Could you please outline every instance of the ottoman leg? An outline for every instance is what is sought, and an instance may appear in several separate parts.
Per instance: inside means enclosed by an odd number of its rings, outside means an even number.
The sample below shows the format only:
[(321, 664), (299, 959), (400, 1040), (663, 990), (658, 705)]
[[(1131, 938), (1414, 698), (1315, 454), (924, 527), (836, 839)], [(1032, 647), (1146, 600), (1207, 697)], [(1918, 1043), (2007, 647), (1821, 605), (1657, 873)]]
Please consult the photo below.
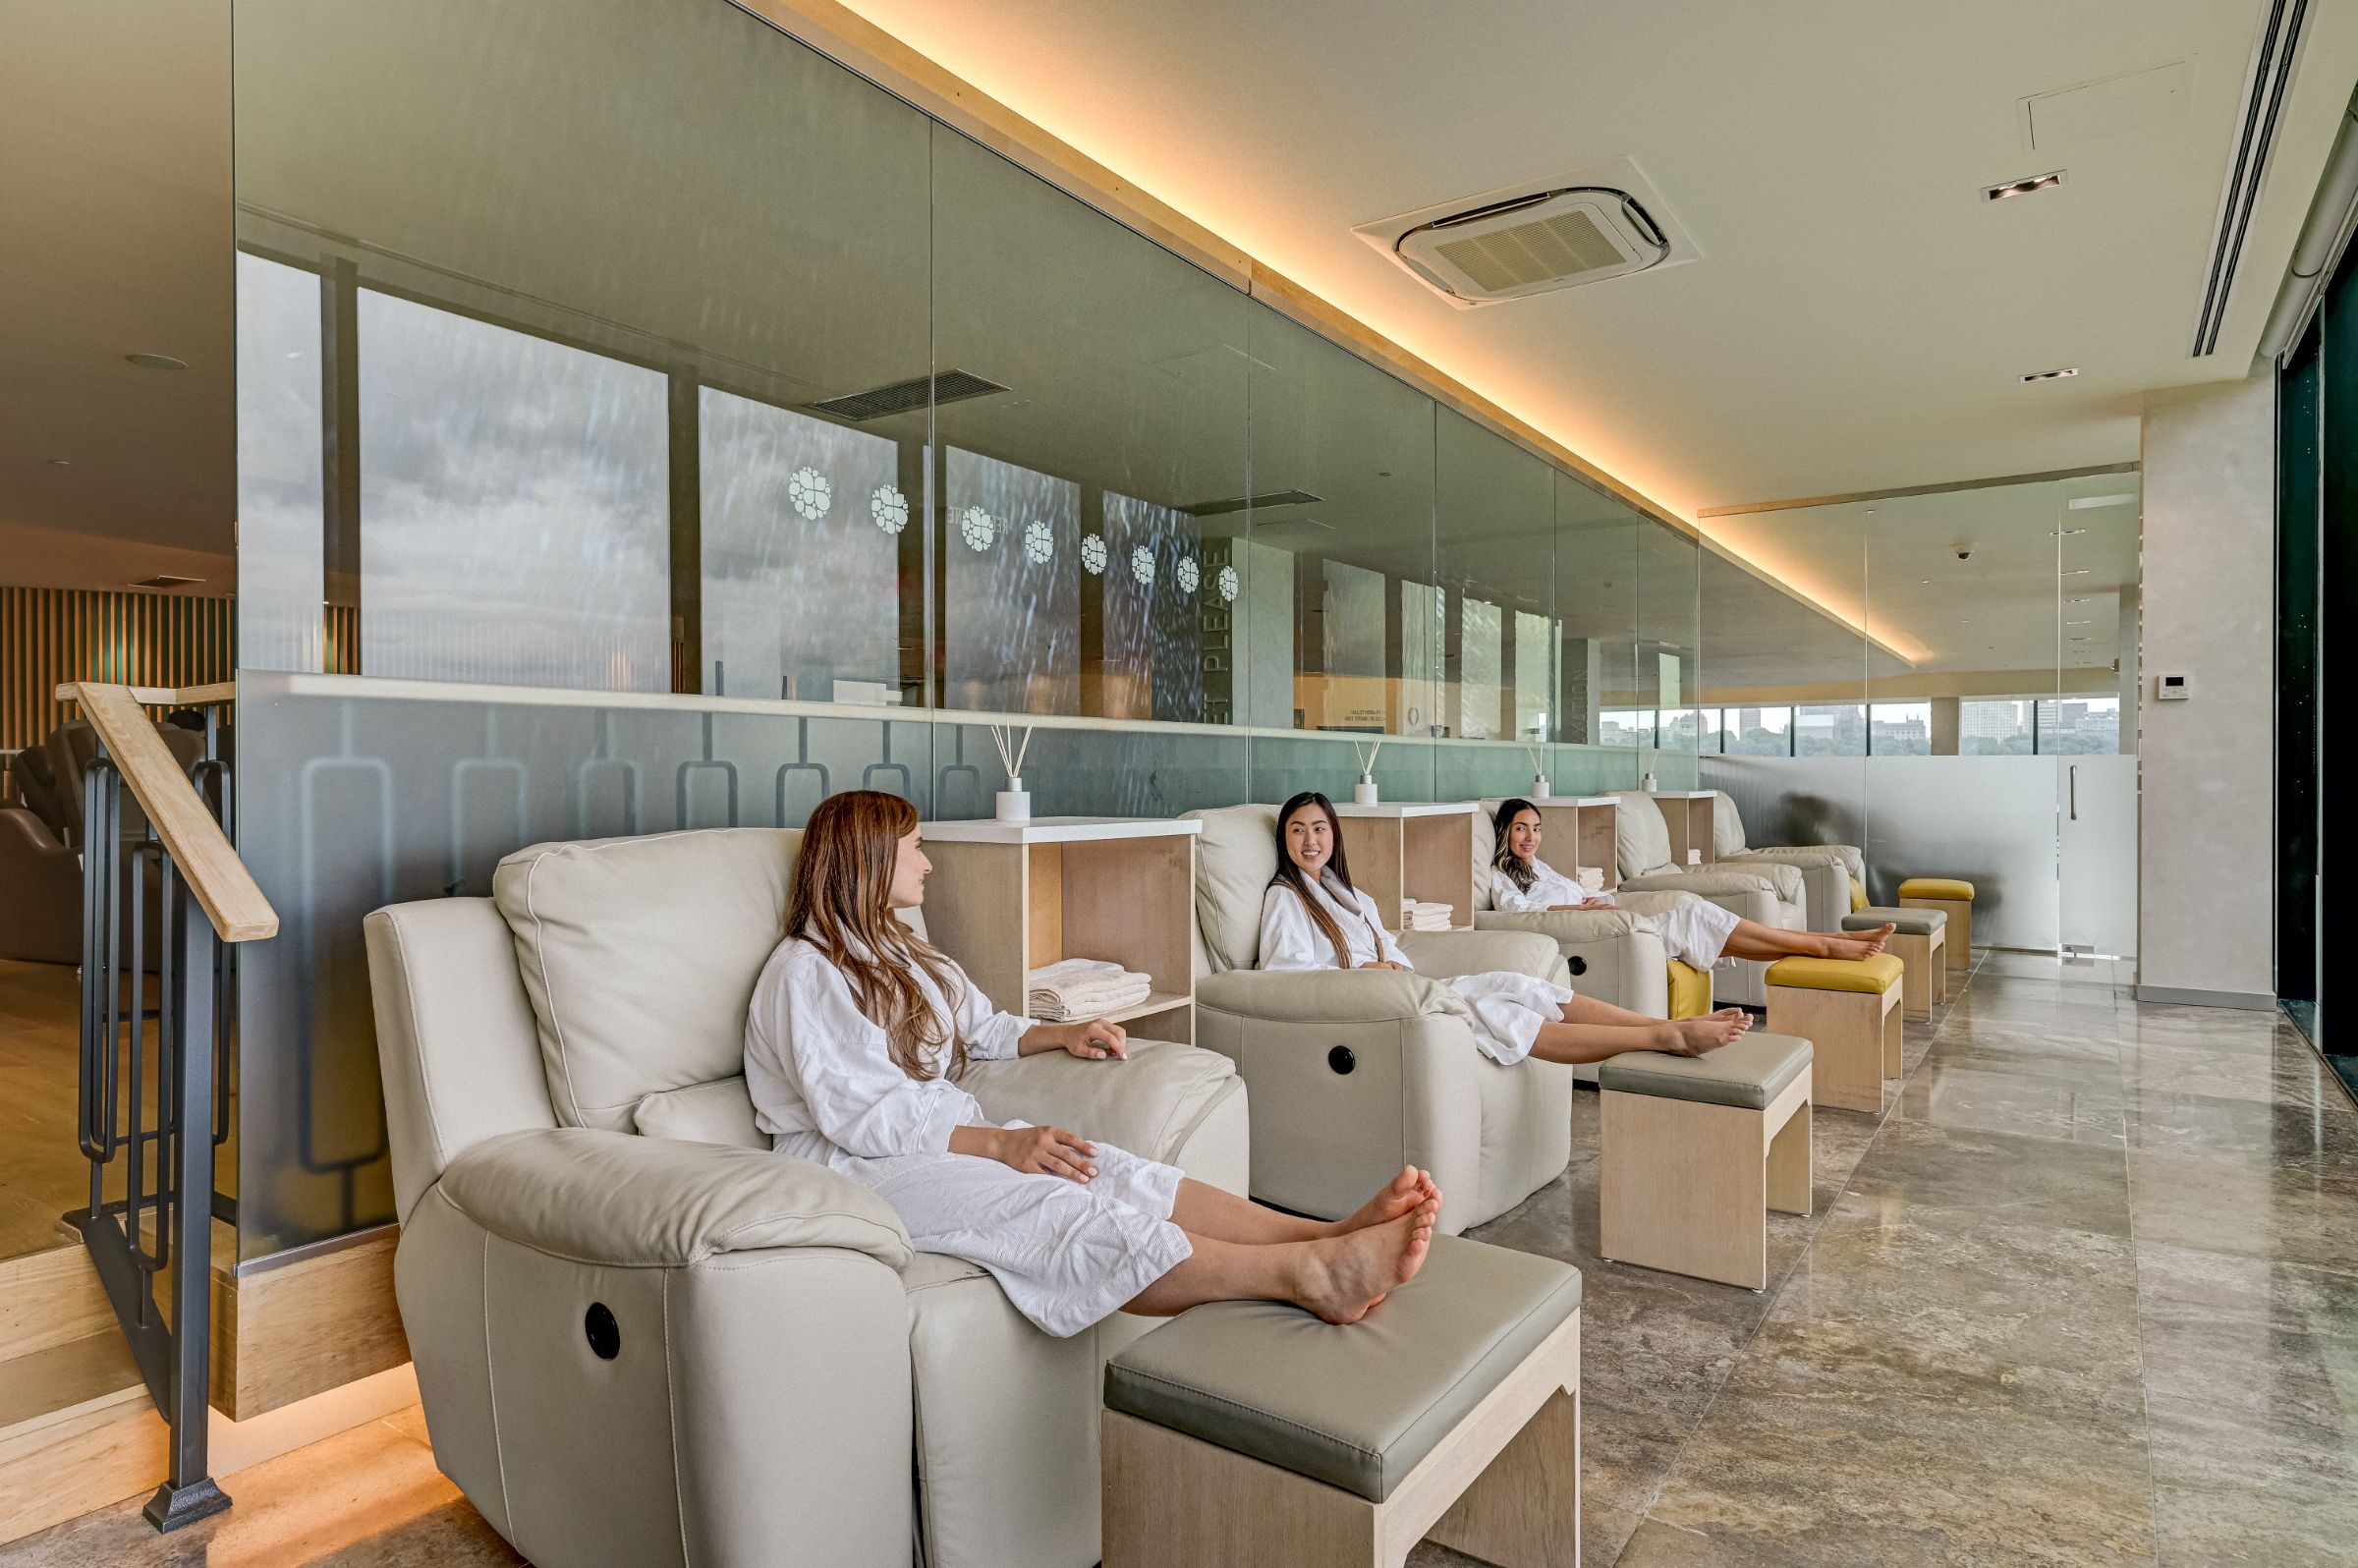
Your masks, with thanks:
[(1609, 1260), (1760, 1290), (1766, 1287), (1767, 1169), (1763, 1111), (1605, 1091), (1600, 1093), (1600, 1253)]
[(1767, 1206), (1784, 1213), (1809, 1214), (1813, 1207), (1814, 1154), (1813, 1142), (1813, 1110), (1810, 1100), (1804, 1096), (1771, 1138), (1767, 1156)]
[(1909, 1016), (1928, 1021), (1932, 1017), (1934, 1002), (1932, 966), (1935, 961), (1931, 937), (1897, 933), (1890, 940), (1890, 949), (1901, 958), (1904, 968), (1903, 983), (1905, 1007)]
[(1946, 939), (1945, 926), (1935, 932), (1932, 938), (1932, 955), (1929, 968), (1935, 1002), (1944, 1004), (1949, 1000), (1948, 972), (1946, 962)]
[(1546, 1568), (1580, 1561), (1580, 1407), (1577, 1393), (1558, 1390), (1432, 1529), (1428, 1539), (1500, 1568)]
[(1903, 1033), (1901, 996), (1895, 987), (1878, 999), (1881, 1010), (1880, 1032), (1881, 1042), (1881, 1077), (1887, 1081), (1902, 1077), (1902, 1054)]
[(1769, 984), (1767, 1030), (1773, 1034), (1798, 1036), (1814, 1042), (1813, 1077), (1815, 1102), (1841, 1109), (1878, 1113), (1881, 1110), (1882, 1055), (1880, 996), (1862, 992), (1827, 991)]
[(1102, 1568), (1197, 1568), (1213, 1562), (1247, 1568), (1391, 1568), (1379, 1559), (1377, 1507), (1359, 1495), (1109, 1409), (1102, 1413)]

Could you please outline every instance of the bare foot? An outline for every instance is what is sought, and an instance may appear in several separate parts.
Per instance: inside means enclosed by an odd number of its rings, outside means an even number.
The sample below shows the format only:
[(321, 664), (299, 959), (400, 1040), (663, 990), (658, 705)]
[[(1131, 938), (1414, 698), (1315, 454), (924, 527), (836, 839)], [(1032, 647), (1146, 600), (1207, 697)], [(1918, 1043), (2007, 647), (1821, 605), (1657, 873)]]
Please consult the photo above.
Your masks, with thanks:
[(1385, 1223), (1362, 1228), (1339, 1237), (1308, 1243), (1307, 1264), (1297, 1287), (1296, 1302), (1329, 1323), (1346, 1324), (1359, 1321), (1392, 1290), (1412, 1280), (1428, 1255), (1440, 1204), (1430, 1200), (1413, 1210)]
[(1330, 1226), (1329, 1235), (1338, 1235), (1393, 1220), (1409, 1212), (1428, 1200), (1437, 1199), (1438, 1195), (1428, 1173), (1414, 1166), (1407, 1166), (1355, 1212)]
[(1885, 924), (1874, 931), (1830, 938), (1828, 943), (1834, 950), (1829, 956), (1853, 961), (1863, 959), (1882, 952), (1895, 930), (1894, 924)]
[(1700, 1056), (1733, 1041), (1752, 1027), (1751, 1015), (1741, 1008), (1730, 1007), (1720, 1009), (1703, 1017), (1672, 1021), (1670, 1027), (1677, 1036), (1677, 1043), (1668, 1048), (1689, 1056)]

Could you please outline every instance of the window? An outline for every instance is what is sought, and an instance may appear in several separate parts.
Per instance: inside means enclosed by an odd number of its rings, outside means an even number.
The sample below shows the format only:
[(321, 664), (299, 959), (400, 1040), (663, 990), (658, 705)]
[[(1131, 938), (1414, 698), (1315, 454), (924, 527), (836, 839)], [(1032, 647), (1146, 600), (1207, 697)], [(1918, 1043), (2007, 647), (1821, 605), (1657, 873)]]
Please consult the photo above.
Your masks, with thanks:
[(1727, 755), (1750, 756), (1787, 756), (1792, 754), (1793, 710), (1789, 707), (1731, 706), (1723, 709), (1722, 749)]
[(2119, 700), (2115, 697), (2078, 697), (2042, 700), (2036, 704), (2035, 729), (2036, 751), (2042, 755), (2109, 755), (2119, 752)]
[(1958, 754), (1962, 755), (2030, 755), (2034, 751), (2033, 702), (2007, 698), (2003, 700), (1968, 700), (1960, 702)]
[(1868, 750), (1874, 756), (1931, 756), (1931, 703), (1927, 701), (1878, 702), (1870, 705), (1868, 733)]
[(1657, 745), (1664, 750), (1696, 752), (1705, 749), (1704, 733), (1707, 710), (1688, 708), (1662, 709), (1658, 714)]
[(1853, 756), (1866, 755), (1866, 711), (1863, 703), (1804, 705), (1797, 709), (1794, 724), (1794, 755), (1804, 756)]
[(1653, 709), (1607, 709), (1600, 713), (1599, 744), (1610, 746), (1651, 747), (1656, 744), (1656, 715)]

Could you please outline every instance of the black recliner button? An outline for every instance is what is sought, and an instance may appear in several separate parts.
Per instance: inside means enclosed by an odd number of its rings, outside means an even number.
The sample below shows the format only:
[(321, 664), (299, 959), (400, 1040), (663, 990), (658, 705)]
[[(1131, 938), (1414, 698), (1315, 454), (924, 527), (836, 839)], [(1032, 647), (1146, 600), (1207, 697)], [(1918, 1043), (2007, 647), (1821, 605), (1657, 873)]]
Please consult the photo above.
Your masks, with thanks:
[(1327, 1062), (1332, 1071), (1339, 1075), (1349, 1075), (1354, 1069), (1357, 1061), (1353, 1052), (1348, 1046), (1337, 1045), (1331, 1048), (1327, 1054)]
[(1585, 958), (1579, 955), (1570, 955), (1567, 960), (1568, 970), (1571, 975), (1577, 977), (1585, 974), (1588, 967)]
[(593, 1303), (588, 1310), (585, 1318), (585, 1332), (590, 1349), (601, 1360), (613, 1360), (618, 1356), (620, 1345), (619, 1325), (612, 1312), (602, 1303)]

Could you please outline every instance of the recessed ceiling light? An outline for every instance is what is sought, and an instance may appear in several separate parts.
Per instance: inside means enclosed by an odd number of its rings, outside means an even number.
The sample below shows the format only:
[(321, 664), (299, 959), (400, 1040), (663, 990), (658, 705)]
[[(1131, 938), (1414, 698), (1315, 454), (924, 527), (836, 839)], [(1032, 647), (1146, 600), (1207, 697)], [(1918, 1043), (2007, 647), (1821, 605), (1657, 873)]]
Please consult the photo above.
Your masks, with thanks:
[(2046, 381), (2055, 379), (2075, 377), (2079, 372), (2077, 367), (2063, 367), (2055, 369), (2022, 375), (2019, 379), (2026, 383)]
[(2132, 503), (2138, 499), (2136, 492), (2128, 492), (2068, 499), (2066, 506), (2068, 510), (2080, 510), (2102, 508)]
[(134, 588), (164, 589), (173, 588), (202, 582), (202, 578), (168, 574), (162, 574), (127, 585)]
[(2093, 624), (2092, 620), (2084, 619), (2079, 620), (2069, 620), (2064, 623), (2068, 626), (2083, 626)]
[(72, 466), (72, 460), (60, 458), (45, 460), (48, 466), (65, 467)]
[(1985, 189), (1985, 199), (1993, 201), (2022, 196), (2056, 187), (2063, 183), (2066, 172), (2058, 170), (2038, 176), (2024, 178)]
[(2083, 534), (2088, 531), (2084, 528), (2050, 530), (2049, 536), (2062, 537)]
[(2059, 574), (2064, 576), (2081, 575), (2088, 575), (2091, 569), (2072, 569)]
[(127, 362), (138, 367), (153, 369), (181, 370), (189, 367), (187, 362), (167, 356), (143, 353), (136, 353), (124, 356)]

